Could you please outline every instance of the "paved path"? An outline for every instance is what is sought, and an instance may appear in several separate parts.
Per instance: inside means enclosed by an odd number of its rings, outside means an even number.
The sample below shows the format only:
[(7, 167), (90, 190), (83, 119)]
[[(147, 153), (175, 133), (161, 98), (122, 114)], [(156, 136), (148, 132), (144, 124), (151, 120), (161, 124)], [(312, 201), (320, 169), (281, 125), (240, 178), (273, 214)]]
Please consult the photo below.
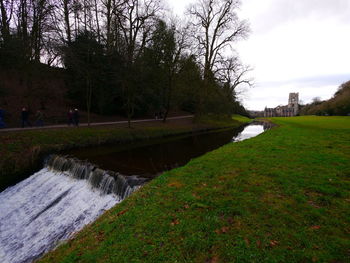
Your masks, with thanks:
[[(50, 125), (52, 126), (34, 127), (20, 128), (16, 128), (0, 129), (0, 132), (22, 131), (29, 130), (48, 129), (67, 128), (70, 126), (66, 125)], [(118, 121), (116, 122), (108, 122), (90, 123), (90, 126), (102, 126), (111, 125), (126, 124), (129, 122), (127, 121)], [(162, 122), (162, 119), (157, 120), (153, 119), (143, 119), (141, 120), (132, 120), (131, 123), (136, 123), (155, 122)], [(186, 115), (188, 116), (184, 116), (172, 117), (166, 119), (168, 120), (176, 120), (193, 118), (195, 116), (193, 115)], [(79, 124), (79, 127), (86, 127), (89, 125), (86, 123), (83, 123)]]

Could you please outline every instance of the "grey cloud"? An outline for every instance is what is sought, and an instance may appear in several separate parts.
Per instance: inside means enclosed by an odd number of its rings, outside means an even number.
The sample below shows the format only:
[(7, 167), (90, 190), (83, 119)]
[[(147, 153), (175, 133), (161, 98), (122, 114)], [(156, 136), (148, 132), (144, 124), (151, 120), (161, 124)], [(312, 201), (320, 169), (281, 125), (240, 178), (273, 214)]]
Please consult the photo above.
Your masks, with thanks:
[(271, 30), (271, 29), (284, 23), (293, 21), (302, 18), (314, 16), (319, 19), (325, 19), (331, 17), (335, 18), (341, 22), (350, 24), (350, 0), (272, 0), (269, 6), (266, 5), (265, 12), (260, 13), (260, 15), (251, 21), (254, 26), (254, 31), (257, 33), (262, 33)]
[(320, 86), (335, 85), (339, 86), (343, 83), (350, 80), (350, 73), (348, 74), (326, 75), (308, 77), (306, 78), (293, 79), (284, 81), (275, 81), (259, 83), (257, 84), (266, 87), (275, 87), (287, 85), (291, 84), (301, 86), (307, 86), (312, 88), (312, 87), (316, 88)]

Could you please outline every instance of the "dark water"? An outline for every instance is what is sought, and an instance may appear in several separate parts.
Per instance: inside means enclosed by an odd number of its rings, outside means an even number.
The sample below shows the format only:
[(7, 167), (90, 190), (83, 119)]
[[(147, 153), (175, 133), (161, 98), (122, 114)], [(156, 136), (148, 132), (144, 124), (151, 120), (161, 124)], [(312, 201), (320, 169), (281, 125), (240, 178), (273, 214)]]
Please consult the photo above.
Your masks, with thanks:
[(110, 146), (92, 147), (83, 149), (73, 150), (65, 153), (81, 160), (85, 160), (91, 163), (98, 165), (101, 169), (114, 171), (126, 175), (138, 175), (144, 177), (153, 177), (162, 172), (168, 170), (184, 165), (192, 159), (214, 150), (232, 141), (239, 133), (243, 131), (244, 127), (238, 129), (207, 133), (190, 136), (175, 137), (170, 139), (162, 140), (149, 140), (146, 145), (141, 146), (136, 144), (132, 144), (125, 146)]

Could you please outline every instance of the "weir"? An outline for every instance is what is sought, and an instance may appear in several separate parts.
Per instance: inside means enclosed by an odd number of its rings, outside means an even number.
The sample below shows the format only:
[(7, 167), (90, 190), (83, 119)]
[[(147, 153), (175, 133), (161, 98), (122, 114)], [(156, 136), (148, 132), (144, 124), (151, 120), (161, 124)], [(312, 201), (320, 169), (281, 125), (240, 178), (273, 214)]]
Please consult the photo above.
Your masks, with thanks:
[(103, 212), (111, 208), (138, 189), (145, 183), (146, 179), (138, 178), (134, 176), (126, 176), (116, 173), (102, 170), (89, 163), (66, 157), (53, 155), (46, 159), (44, 168), (30, 177), (14, 186), (0, 193), (0, 263), (15, 263), (32, 262), (53, 248), (61, 242), (70, 238), (87, 224), (94, 222)]
[(45, 167), (54, 172), (58, 172), (79, 180), (86, 180), (89, 184), (92, 187), (99, 190), (103, 194), (114, 194), (120, 201), (126, 198), (136, 190), (140, 188), (143, 184), (150, 179), (141, 178), (136, 176), (128, 176), (122, 175), (118, 173), (110, 171), (105, 171), (99, 168), (92, 164), (73, 158), (69, 158), (57, 155), (51, 155), (45, 162)]

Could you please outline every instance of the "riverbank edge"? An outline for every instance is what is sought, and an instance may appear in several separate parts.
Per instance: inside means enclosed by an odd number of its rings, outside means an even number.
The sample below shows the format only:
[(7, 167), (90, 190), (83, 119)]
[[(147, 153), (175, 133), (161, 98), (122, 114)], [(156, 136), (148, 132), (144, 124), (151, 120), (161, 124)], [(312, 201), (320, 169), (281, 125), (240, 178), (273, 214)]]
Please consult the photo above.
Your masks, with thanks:
[[(207, 119), (193, 126), (165, 127), (158, 125), (147, 127), (135, 127), (131, 129), (120, 127), (114, 127), (110, 126), (102, 127), (90, 127), (67, 129), (60, 129), (21, 131), (10, 133), (0, 134), (0, 141), (4, 142), (2, 147), (0, 147), (0, 191), (23, 180), (41, 168), (44, 160), (49, 154), (60, 153), (68, 150), (112, 144), (118, 145), (139, 142), (151, 139), (165, 138), (217, 131), (233, 128), (237, 128), (251, 121), (247, 119), (238, 121), (233, 118), (232, 120), (218, 121)], [(13, 151), (2, 151), (7, 141), (7, 149), (11, 148), (9, 143), (15, 146)], [(50, 135), (55, 138), (50, 139)]]
[[(218, 262), (346, 262), (350, 241), (348, 235), (350, 228), (348, 221), (349, 183), (346, 179), (346, 173), (349, 169), (349, 142), (350, 119), (347, 119), (347, 128), (341, 128), (345, 119), (337, 120), (334, 130), (326, 118), (322, 118), (322, 123), (315, 128), (314, 124), (306, 123), (300, 130), (299, 119), (273, 119), (278, 124), (278, 128), (272, 129), (256, 138), (235, 144), (227, 145), (192, 161), (188, 165), (165, 173), (119, 205), (107, 212), (95, 222), (87, 227), (70, 241), (42, 258), (39, 262)], [(279, 172), (275, 170), (280, 165), (277, 156), (287, 169)]]

